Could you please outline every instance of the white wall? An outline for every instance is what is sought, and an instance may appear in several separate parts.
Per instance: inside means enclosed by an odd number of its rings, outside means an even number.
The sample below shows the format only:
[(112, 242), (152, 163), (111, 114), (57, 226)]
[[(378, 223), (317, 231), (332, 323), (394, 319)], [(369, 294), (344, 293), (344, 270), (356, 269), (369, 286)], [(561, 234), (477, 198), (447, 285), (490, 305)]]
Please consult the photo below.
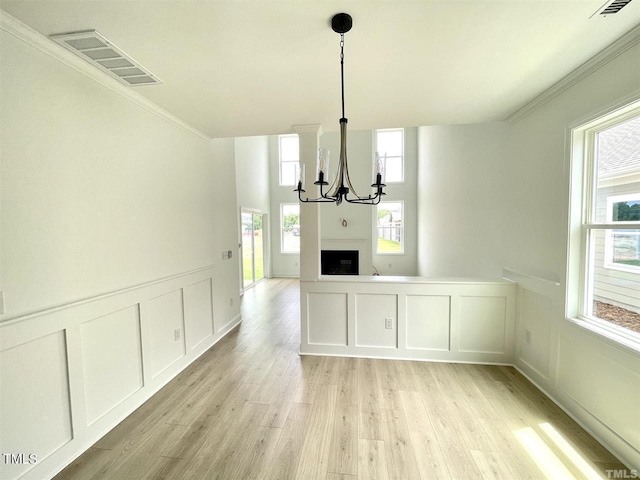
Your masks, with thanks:
[(48, 478), (103, 435), (225, 334), (240, 318), (237, 264), (221, 260), (220, 251), (234, 249), (238, 240), (233, 139), (209, 140), (107, 78), (102, 84), (77, 71), (76, 59), (46, 39), (3, 16), (0, 33), (2, 52), (0, 92), (0, 142), (3, 148), (0, 163), (0, 290), (4, 291), (6, 311), (0, 318), (0, 418), (0, 451), (38, 454), (36, 465), (0, 465), (1, 478), (15, 478), (31, 468), (24, 478)]
[(1, 141), (2, 150), (0, 202), (2, 206), (0, 263), (6, 308), (5, 318), (203, 267), (220, 263), (218, 250), (235, 248), (235, 234), (228, 235), (225, 225), (235, 225), (235, 192), (233, 160), (233, 141), (208, 142), (194, 137), (11, 35), (3, 32)]
[(419, 127), (418, 144), (419, 155), (418, 182), (418, 270), (420, 276), (461, 276), (500, 277), (502, 267), (502, 244), (513, 239), (508, 218), (504, 217), (504, 203), (510, 201), (505, 196), (505, 165), (509, 160), (507, 149), (509, 126), (504, 123), (490, 123), (469, 125)]
[[(640, 353), (612, 342), (565, 319), (568, 212), (569, 185), (568, 168), (567, 127), (604, 112), (622, 99), (640, 94), (640, 71), (638, 67), (640, 45), (633, 46), (509, 127), (510, 153), (504, 164), (506, 209), (505, 224), (508, 229), (508, 241), (503, 244), (504, 264), (523, 274), (534, 276), (544, 280), (521, 278), (519, 325), (516, 334), (516, 364), (573, 415), (602, 440), (630, 467), (640, 469), (640, 409), (637, 402), (640, 395)], [(526, 343), (524, 332), (528, 329), (533, 332), (530, 345)]]
[(268, 213), (270, 209), (269, 160), (269, 136), (257, 136), (255, 137), (241, 137), (235, 138), (235, 171), (237, 198), (237, 203), (239, 207)]

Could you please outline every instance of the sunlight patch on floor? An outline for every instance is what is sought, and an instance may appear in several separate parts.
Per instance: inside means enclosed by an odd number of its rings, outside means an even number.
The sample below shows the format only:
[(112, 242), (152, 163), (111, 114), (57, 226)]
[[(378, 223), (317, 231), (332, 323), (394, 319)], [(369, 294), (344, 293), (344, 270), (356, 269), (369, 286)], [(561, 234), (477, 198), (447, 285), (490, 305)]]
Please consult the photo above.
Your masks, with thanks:
[(563, 463), (532, 427), (526, 427), (513, 432), (516, 437), (524, 447), (531, 457), (548, 479), (571, 479), (575, 478)]
[(544, 432), (555, 444), (563, 453), (580, 471), (588, 480), (598, 480), (603, 478), (571, 444), (549, 423), (543, 423), (539, 425)]

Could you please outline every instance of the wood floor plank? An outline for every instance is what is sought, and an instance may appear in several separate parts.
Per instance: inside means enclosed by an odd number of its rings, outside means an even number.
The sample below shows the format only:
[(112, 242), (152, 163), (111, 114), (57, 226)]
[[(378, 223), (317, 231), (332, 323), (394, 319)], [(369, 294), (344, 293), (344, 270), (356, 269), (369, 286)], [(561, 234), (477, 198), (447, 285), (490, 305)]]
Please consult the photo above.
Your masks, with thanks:
[(238, 459), (236, 469), (231, 477), (247, 480), (263, 478), (264, 473), (273, 457), (278, 442), (283, 430), (279, 428), (258, 427), (258, 435), (253, 445), (246, 449), (241, 458)]
[(493, 443), (501, 454), (503, 459), (507, 464), (514, 477), (523, 480), (536, 480), (542, 477), (543, 473), (537, 466), (525, 448), (518, 440), (514, 433), (502, 420), (481, 418), (479, 420), (485, 430), (492, 440)]
[(506, 463), (501, 457), (499, 453), (473, 450), (471, 452), (472, 456), (482, 475), (485, 480), (501, 480), (515, 477), (510, 470)]
[(358, 359), (358, 408), (359, 430), (359, 438), (363, 439), (378, 440), (383, 440), (383, 430), (381, 402), (376, 373), (371, 359)]
[(265, 480), (288, 480), (295, 479), (298, 465), (307, 433), (311, 416), (311, 404), (298, 403), (294, 403), (291, 407), (275, 450), (269, 462), (269, 466), (264, 473)]
[(463, 433), (460, 426), (457, 421), (452, 421), (449, 411), (446, 406), (448, 399), (444, 394), (434, 391), (427, 395), (420, 393), (426, 411), (432, 421), (438, 442), (444, 455), (449, 472), (454, 479), (481, 479), (482, 476), (474, 461), (469, 449), (465, 445)]
[(390, 478), (388, 472), (384, 441), (376, 440), (360, 439), (358, 442), (359, 447), (358, 452), (358, 480), (387, 480)]
[(336, 404), (337, 387), (333, 385), (319, 384), (317, 392), (317, 397), (312, 407), (311, 417), (300, 460), (297, 471), (297, 478), (312, 480), (317, 479), (325, 479), (328, 472), (328, 462), (331, 433)]
[(319, 383), (325, 361), (325, 357), (313, 356), (307, 356), (302, 359), (301, 369), (302, 375), (302, 379), (299, 384), (294, 401), (297, 403), (313, 403)]
[(411, 444), (415, 455), (416, 461), (421, 478), (430, 479), (450, 479), (451, 476), (431, 422), (424, 408), (420, 394), (417, 392), (400, 391), (402, 407), (411, 439)]
[(395, 362), (390, 362), (387, 360), (374, 359), (373, 363), (380, 392), (380, 404), (382, 409), (396, 409), (400, 408), (400, 403), (399, 390), (397, 381), (398, 375), (396, 368)]
[(327, 475), (326, 479), (329, 480), (357, 480), (358, 477), (355, 475), (338, 474), (330, 472)]
[(338, 389), (335, 412), (330, 445), (328, 467), (329, 472), (345, 474), (357, 475), (358, 439), (358, 417), (357, 390), (358, 386), (356, 370), (347, 370), (340, 373), (338, 384)]
[(390, 479), (400, 480), (418, 478), (420, 477), (411, 440), (404, 416), (404, 413), (400, 410), (383, 409), (384, 437), (385, 452), (387, 459), (387, 466)]
[(399, 360), (395, 362), (397, 377), (397, 386), (398, 390), (407, 391), (418, 391), (417, 385), (414, 376), (412, 367), (412, 363), (417, 363), (403, 360)]

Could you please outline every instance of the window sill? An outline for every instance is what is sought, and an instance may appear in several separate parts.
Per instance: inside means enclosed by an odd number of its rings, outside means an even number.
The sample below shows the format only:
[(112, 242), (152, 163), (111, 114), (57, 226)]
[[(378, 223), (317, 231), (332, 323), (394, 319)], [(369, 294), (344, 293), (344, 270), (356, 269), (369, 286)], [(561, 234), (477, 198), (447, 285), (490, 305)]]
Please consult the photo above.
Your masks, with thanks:
[(622, 347), (637, 356), (640, 356), (640, 334), (630, 331), (620, 331), (623, 329), (607, 325), (600, 321), (586, 317), (566, 317), (567, 320), (586, 330), (604, 340), (611, 345), (615, 347)]

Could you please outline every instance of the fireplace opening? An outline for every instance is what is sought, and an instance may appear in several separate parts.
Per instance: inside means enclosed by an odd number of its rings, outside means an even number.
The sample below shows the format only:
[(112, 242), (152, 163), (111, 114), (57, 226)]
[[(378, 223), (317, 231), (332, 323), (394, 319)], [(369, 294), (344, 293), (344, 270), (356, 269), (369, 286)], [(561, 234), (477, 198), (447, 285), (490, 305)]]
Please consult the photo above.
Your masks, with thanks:
[(321, 250), (321, 275), (359, 275), (359, 252), (356, 250)]

